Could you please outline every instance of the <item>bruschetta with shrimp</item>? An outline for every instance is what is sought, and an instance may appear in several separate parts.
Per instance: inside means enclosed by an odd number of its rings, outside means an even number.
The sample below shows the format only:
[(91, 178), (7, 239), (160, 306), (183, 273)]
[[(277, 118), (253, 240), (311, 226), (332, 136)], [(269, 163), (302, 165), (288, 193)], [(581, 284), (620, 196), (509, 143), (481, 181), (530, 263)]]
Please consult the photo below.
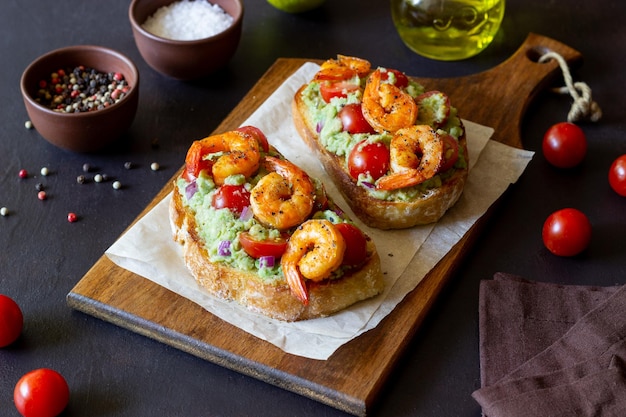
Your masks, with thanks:
[(368, 60), (340, 55), (324, 62), (311, 81), (300, 88), (293, 99), (292, 112), (296, 128), (303, 139), (316, 154), (356, 215), (368, 226), (383, 229), (399, 229), (436, 222), (454, 205), (462, 194), (468, 173), (468, 154), (464, 127), (447, 95), (440, 91), (429, 91), (400, 71), (381, 67), (373, 68)]
[(264, 133), (251, 125), (236, 130), (210, 136), (192, 143), (186, 157), (184, 170), (175, 179), (169, 212), (174, 238), (182, 247), (184, 262), (199, 284), (211, 294), (222, 299), (235, 301), (255, 312), (283, 321), (294, 321), (327, 316), (380, 293), (384, 287), (378, 254), (372, 239), (356, 226), (326, 194), (323, 184), (286, 159), (270, 146)]

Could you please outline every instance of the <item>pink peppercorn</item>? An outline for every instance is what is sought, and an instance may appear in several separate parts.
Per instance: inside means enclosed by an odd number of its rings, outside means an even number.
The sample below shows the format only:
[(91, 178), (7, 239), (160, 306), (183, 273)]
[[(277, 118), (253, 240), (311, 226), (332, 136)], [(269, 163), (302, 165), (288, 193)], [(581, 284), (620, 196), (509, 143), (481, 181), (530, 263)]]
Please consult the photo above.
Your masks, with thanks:
[(75, 213), (71, 212), (69, 214), (68, 212), (67, 218), (68, 222), (72, 223), (77, 221), (78, 220), (78, 216)]
[(28, 173), (26, 169), (21, 169), (18, 174), (20, 178), (22, 178), (23, 179), (28, 177)]
[(37, 195), (39, 200), (46, 200), (47, 196), (45, 191), (41, 190), (43, 191), (39, 191)]

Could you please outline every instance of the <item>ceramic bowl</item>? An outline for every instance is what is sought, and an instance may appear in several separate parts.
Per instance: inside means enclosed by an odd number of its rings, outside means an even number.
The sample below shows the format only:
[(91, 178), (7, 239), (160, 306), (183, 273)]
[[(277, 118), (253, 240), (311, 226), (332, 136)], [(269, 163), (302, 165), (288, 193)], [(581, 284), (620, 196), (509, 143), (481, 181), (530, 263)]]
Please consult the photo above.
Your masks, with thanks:
[(140, 54), (149, 66), (158, 72), (172, 78), (182, 80), (191, 80), (205, 77), (226, 65), (237, 50), (241, 36), (243, 16), (243, 6), (241, 0), (211, 0), (212, 4), (218, 5), (233, 18), (233, 24), (223, 31), (212, 36), (196, 40), (174, 40), (155, 35), (142, 27), (146, 20), (162, 7), (171, 5), (175, 0), (133, 0), (130, 5), (128, 14), (135, 42)]
[[(133, 62), (121, 53), (101, 46), (87, 45), (77, 45), (54, 50), (36, 59), (23, 72), (20, 83), (21, 92), (28, 115), (34, 127), (42, 137), (52, 144), (64, 149), (77, 152), (93, 152), (101, 149), (117, 140), (131, 126), (137, 110), (139, 93), (139, 73)], [(121, 100), (105, 108), (77, 113), (51, 110), (37, 100), (41, 80), (50, 80), (51, 74), (61, 69), (72, 69), (79, 66), (91, 67), (101, 73), (121, 73), (131, 88)]]

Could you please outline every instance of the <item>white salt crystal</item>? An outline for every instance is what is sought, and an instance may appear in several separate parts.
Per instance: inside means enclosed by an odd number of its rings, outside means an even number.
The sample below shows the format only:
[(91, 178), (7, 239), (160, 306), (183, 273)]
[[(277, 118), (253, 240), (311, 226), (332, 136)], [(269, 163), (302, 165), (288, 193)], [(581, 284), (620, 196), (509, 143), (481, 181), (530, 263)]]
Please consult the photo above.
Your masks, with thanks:
[(195, 40), (209, 37), (217, 34), (225, 30), (232, 24), (234, 19), (222, 9), (219, 5), (211, 3), (205, 0), (183, 0), (173, 3), (168, 6), (160, 7), (153, 15), (149, 17), (142, 26), (144, 29), (155, 35), (165, 38), (175, 40)]

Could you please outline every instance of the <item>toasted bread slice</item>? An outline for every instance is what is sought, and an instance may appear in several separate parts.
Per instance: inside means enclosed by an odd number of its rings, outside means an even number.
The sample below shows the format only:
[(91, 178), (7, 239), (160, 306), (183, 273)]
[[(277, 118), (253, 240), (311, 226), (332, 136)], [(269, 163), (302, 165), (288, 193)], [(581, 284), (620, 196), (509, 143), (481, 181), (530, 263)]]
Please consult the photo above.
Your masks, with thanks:
[[(169, 210), (170, 223), (175, 241), (181, 244), (185, 264), (198, 283), (211, 294), (221, 299), (235, 301), (253, 311), (275, 319), (286, 321), (295, 321), (327, 316), (342, 310), (360, 301), (373, 297), (382, 292), (384, 286), (379, 257), (374, 243), (370, 237), (365, 235), (367, 256), (362, 264), (346, 269), (342, 275), (315, 282), (307, 280), (309, 302), (304, 303), (293, 294), (284, 278), (268, 280), (261, 277), (257, 270), (244, 270), (224, 262), (212, 261), (205, 241), (199, 231), (196, 214), (186, 202), (186, 195), (176, 183), (183, 180), (178, 178), (175, 182)], [(203, 208), (208, 211), (213, 208)]]
[[(443, 177), (441, 185), (435, 188), (429, 188), (423, 193), (408, 201), (398, 200), (384, 200), (373, 197), (365, 187), (357, 185), (357, 181), (350, 175), (344, 157), (340, 157), (326, 149), (320, 142), (315, 123), (311, 118), (302, 94), (307, 85), (303, 85), (295, 94), (292, 104), (292, 112), (295, 126), (300, 135), (307, 144), (315, 153), (357, 217), (370, 227), (382, 229), (395, 229), (406, 228), (436, 222), (444, 215), (447, 210), (455, 204), (462, 194), (468, 174), (468, 168), (456, 168), (452, 175)], [(467, 146), (465, 133), (458, 140), (459, 149), (467, 157)]]

